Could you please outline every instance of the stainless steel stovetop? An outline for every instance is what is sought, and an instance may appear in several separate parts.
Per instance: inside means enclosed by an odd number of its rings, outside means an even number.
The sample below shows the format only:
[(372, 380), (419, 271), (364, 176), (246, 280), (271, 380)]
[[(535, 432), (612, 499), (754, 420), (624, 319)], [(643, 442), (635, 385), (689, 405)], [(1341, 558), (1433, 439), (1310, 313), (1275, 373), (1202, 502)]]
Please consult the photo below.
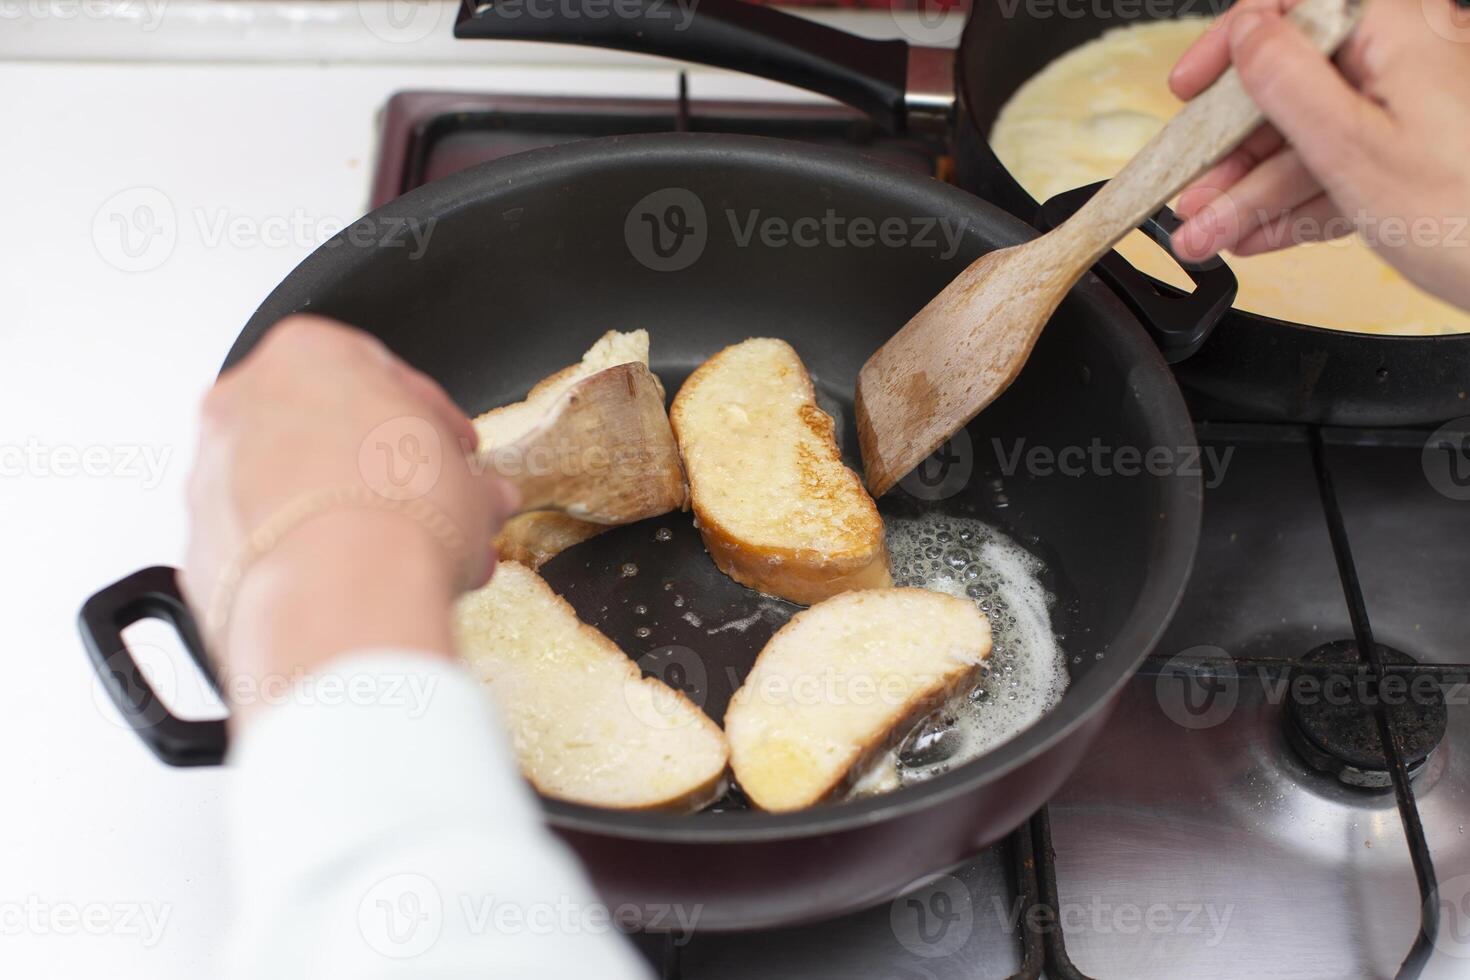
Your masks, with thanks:
[[(754, 934), (638, 938), (664, 977), (690, 980), (904, 980), (978, 980), (982, 978), (1243, 978), (1470, 977), (1470, 659), (1465, 630), (1470, 589), (1470, 483), (1455, 466), (1470, 465), (1470, 445), (1438, 442), (1429, 432), (1331, 430), (1199, 421), (1197, 429), (1218, 465), (1207, 467), (1204, 528), (1194, 576), (1172, 625), (1075, 775), (1047, 806), (1002, 845), (880, 907), (828, 922)], [(488, 95), (406, 93), (388, 105), (374, 205), (428, 179), (521, 149), (611, 132), (714, 128), (842, 142), (942, 176), (946, 161), (916, 144), (883, 138), (846, 110), (723, 104), (692, 113), (683, 98), (666, 103), (506, 98)], [(1376, 691), (1384, 703), (1398, 751), (1385, 758), (1378, 714), (1361, 706)], [(1355, 654), (1372, 639), (1379, 653), (1364, 665)]]

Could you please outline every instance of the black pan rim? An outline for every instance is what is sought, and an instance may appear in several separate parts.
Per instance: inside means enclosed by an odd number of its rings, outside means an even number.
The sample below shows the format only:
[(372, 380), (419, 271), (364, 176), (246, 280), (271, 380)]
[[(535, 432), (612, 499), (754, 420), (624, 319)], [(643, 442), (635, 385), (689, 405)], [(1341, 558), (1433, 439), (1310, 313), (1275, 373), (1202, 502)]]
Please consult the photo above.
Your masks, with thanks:
[[(1054, 710), (1013, 740), (947, 774), (884, 795), (792, 813), (731, 812), (690, 815), (640, 811), (616, 811), (542, 798), (550, 826), (568, 832), (681, 844), (732, 844), (794, 839), (843, 832), (886, 821), (976, 791), (1052, 749), (1111, 704), (1162, 635), (1179, 602), (1195, 558), (1202, 513), (1202, 480), (1198, 477), (1173, 476), (1162, 483), (1162, 506), (1172, 526), (1149, 557), (1149, 580), (1167, 585), (1148, 590), (1124, 622), (1109, 652), (1114, 675), (1086, 706)], [(356, 225), (396, 215), (446, 216), (533, 178), (571, 181), (614, 167), (636, 167), (651, 163), (689, 166), (734, 164), (780, 171), (794, 179), (847, 183), (858, 189), (880, 186), (938, 214), (967, 212), (978, 225), (1000, 230), (1000, 237), (1016, 243), (1036, 236), (1035, 229), (958, 188), (844, 151), (771, 138), (717, 134), (672, 133), (604, 137), (539, 149), (467, 169), (410, 191), (343, 230), (334, 241), (346, 241)], [(1198, 445), (1184, 400), (1165, 362), (1139, 322), (1101, 281), (1090, 274), (1073, 290), (1101, 309), (1117, 334), (1112, 340), (1138, 364), (1135, 388), (1139, 398), (1153, 400), (1153, 435), (1161, 444), (1188, 448)], [(227, 356), (221, 371), (238, 361), (265, 330), (283, 316), (302, 308), (297, 297), (310, 294), (311, 282), (337, 279), (362, 256), (359, 249), (322, 247), (306, 258), (254, 313)]]
[[(1461, 341), (1470, 336), (1470, 331), (1432, 334), (1403, 334), (1377, 333), (1319, 326), (1281, 319), (1231, 306), (1230, 315), (1243, 318), (1255, 325), (1277, 330), (1292, 329), (1321, 337), (1346, 338), (1357, 343), (1365, 342), (1369, 345), (1415, 342), (1419, 343), (1454, 340)], [(1169, 288), (1167, 284), (1148, 276), (1151, 281), (1164, 288)], [(1223, 321), (1217, 329), (1230, 329), (1230, 325)]]

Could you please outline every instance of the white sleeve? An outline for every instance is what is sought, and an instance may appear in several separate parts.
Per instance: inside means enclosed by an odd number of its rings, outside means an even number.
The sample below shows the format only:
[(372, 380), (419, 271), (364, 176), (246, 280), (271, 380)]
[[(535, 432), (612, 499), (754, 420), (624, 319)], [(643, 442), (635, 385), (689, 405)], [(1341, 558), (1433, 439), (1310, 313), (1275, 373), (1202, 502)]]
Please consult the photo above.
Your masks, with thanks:
[(297, 684), (283, 703), (264, 710), (233, 746), (229, 812), (230, 865), (236, 902), (228, 964), (232, 977), (268, 980), (340, 978), (473, 978), (647, 980), (652, 971), (612, 923), (568, 849), (544, 827), (535, 797), (521, 779), (481, 685), (443, 658), (402, 652), (372, 652), (342, 658)]

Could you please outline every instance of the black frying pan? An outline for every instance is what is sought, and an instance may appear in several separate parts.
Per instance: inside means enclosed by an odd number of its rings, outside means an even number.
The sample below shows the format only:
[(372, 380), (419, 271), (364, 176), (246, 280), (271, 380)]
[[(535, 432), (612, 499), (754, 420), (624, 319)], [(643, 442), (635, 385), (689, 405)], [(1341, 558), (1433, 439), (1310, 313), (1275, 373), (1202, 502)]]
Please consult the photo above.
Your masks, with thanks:
[[(955, 150), (957, 183), (1029, 222), (1038, 223), (1040, 204), (1022, 189), (991, 151), (985, 139), (1000, 109), (1019, 86), (1064, 52), (1129, 21), (1215, 14), (1229, 5), (1221, 0), (1161, 0), (1155, 3), (1051, 3), (1032, 6), (1018, 0), (977, 0), (956, 52), (866, 39), (739, 0), (706, 0), (681, 5), (672, 0), (629, 0), (614, 6), (620, 15), (595, 17), (575, 3), (544, 5), (533, 18), (523, 5), (466, 2), (455, 33), (464, 38), (515, 38), (588, 44), (662, 55), (739, 70), (806, 88), (847, 102), (893, 130), (932, 131), (939, 116)], [(1470, 411), (1470, 334), (1416, 337), (1353, 334), (1231, 310), (1207, 339), (1191, 332), (1217, 295), (1188, 297), (1115, 258), (1102, 273), (1172, 355), (1190, 354), (1174, 368), (1200, 414), (1219, 419), (1271, 419), (1346, 425), (1422, 425), (1461, 416)], [(1170, 350), (1182, 334), (1198, 349)]]
[[(233, 365), (283, 316), (305, 309), (359, 325), (438, 380), (471, 415), (518, 398), (537, 380), (568, 363), (608, 328), (646, 327), (652, 337), (653, 365), (672, 394), (694, 366), (722, 347), (756, 334), (784, 337), (802, 354), (857, 463), (851, 399), (859, 366), (913, 313), (978, 254), (1032, 237), (1028, 226), (952, 187), (846, 153), (772, 140), (701, 135), (663, 135), (586, 141), (522, 154), (425, 185), (366, 216), (303, 261), (255, 313), (225, 361)], [(933, 508), (998, 524), (1050, 564), (1072, 682), (1061, 704), (1017, 739), (932, 781), (881, 797), (778, 816), (738, 809), (687, 816), (611, 812), (548, 800), (548, 820), (581, 853), (608, 902), (701, 906), (700, 928), (751, 928), (824, 917), (877, 902), (1007, 834), (1047, 799), (1077, 762), (1119, 690), (1163, 630), (1188, 575), (1199, 527), (1200, 479), (1189, 469), (1151, 475), (1000, 473), (989, 450), (992, 439), (1058, 451), (1067, 446), (1164, 447), (1186, 454), (1196, 445), (1185, 405), (1162, 359), (1135, 318), (1102, 282), (1088, 275), (1062, 305), (1019, 380), (967, 429), (975, 469), (953, 495), (897, 489), (881, 502), (888, 517)], [(792, 609), (761, 598), (716, 572), (685, 513), (609, 532), (552, 560), (542, 572), (581, 614), (656, 673), (690, 690), (716, 720), (765, 640)], [(218, 764), (226, 747), (223, 724), (174, 719), (150, 690), (119, 635), (124, 626), (148, 614), (174, 619), (201, 665), (206, 661), (169, 569), (148, 569), (93, 595), (81, 613), (81, 630), (100, 675), (123, 713), (162, 760), (175, 765)], [(726, 218), (758, 210), (763, 217), (946, 218), (964, 223), (959, 249), (948, 256), (942, 244), (782, 247), (739, 243)], [(702, 252), (684, 269), (656, 272), (648, 263), (637, 203), (670, 187), (689, 192), (705, 213)], [(433, 229), (426, 252), (370, 243), (406, 220)], [(765, 610), (747, 630), (708, 629)], [(675, 532), (672, 542), (653, 542), (662, 526)], [(630, 561), (640, 568), (632, 578), (618, 573)]]

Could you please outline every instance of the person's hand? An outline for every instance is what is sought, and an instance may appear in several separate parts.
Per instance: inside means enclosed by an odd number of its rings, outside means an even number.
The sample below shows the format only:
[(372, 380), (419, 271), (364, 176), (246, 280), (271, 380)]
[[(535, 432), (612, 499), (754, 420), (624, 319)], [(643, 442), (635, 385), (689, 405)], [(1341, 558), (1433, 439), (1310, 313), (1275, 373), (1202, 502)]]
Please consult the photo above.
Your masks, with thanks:
[(1283, 16), (1283, 0), (1241, 0), (1184, 53), (1169, 77), (1174, 94), (1188, 100), (1203, 90), (1231, 64), (1269, 123), (1183, 193), (1177, 209), (1187, 220), (1172, 238), (1178, 256), (1198, 262), (1224, 249), (1245, 256), (1357, 232), (1383, 258), (1416, 284), (1461, 306), (1470, 308), (1470, 169), (1470, 128), (1463, 124), (1470, 107), (1470, 31), (1456, 24), (1454, 0), (1368, 0), (1362, 21), (1337, 56), (1340, 71)]
[[(470, 422), (436, 383), (398, 360), (377, 339), (319, 317), (293, 316), (276, 325), (241, 363), (226, 373), (203, 400), (199, 451), (189, 483), (190, 540), (181, 583), (219, 665), (239, 718), (288, 691), (290, 684), (338, 653), (370, 646), (451, 653), (449, 607), (461, 590), (483, 584), (493, 567), (492, 537), (516, 505), (515, 489), (469, 461), (477, 442)], [(264, 551), (233, 582), (232, 575), (252, 549)], [(278, 539), (263, 549), (249, 538), (263, 530)]]

